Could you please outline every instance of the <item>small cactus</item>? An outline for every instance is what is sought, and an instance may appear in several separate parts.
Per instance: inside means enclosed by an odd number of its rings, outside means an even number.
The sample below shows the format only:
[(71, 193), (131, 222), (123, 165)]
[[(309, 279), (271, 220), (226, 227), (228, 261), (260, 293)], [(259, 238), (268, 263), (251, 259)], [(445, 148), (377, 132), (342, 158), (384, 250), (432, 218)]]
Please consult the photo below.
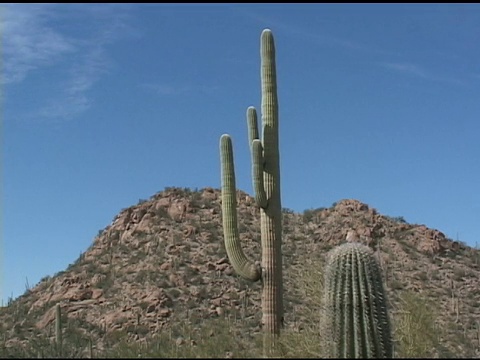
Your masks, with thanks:
[(393, 358), (392, 339), (386, 301), (386, 297), (382, 281), (381, 272), (371, 249), (363, 244), (356, 242), (351, 242), (340, 245), (330, 251), (325, 272), (324, 318), (326, 349), (328, 357), (339, 358)]
[(56, 338), (56, 343), (57, 351), (60, 356), (62, 356), (62, 345), (63, 339), (61, 317), (61, 308), (60, 304), (56, 304), (55, 322)]

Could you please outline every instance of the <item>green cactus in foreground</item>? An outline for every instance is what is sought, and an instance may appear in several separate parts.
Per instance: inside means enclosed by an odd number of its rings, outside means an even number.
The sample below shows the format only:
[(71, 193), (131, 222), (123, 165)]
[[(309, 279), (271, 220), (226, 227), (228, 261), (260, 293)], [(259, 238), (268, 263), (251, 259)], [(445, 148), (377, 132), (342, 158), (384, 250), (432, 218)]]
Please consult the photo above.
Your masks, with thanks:
[(261, 35), (261, 74), (262, 96), (262, 118), (263, 140), (259, 139), (256, 110), (252, 107), (247, 108), (247, 116), (249, 140), (252, 159), (252, 171), (255, 199), (261, 213), (261, 233), (262, 255), (261, 265), (253, 262), (247, 258), (241, 248), (237, 226), (236, 199), (236, 190), (232, 144), (230, 136), (226, 134), (222, 135), (220, 141), (222, 184), (222, 207), (224, 236), (226, 251), (232, 265), (237, 273), (248, 280), (255, 281), (262, 279), (263, 286), (262, 301), (262, 321), (265, 334), (265, 350), (272, 350), (283, 323), (283, 292), (281, 243), (282, 239), (282, 218), (280, 194), (280, 176), (278, 137), (278, 107), (277, 94), (274, 39), (271, 30), (265, 29)]
[(325, 272), (324, 317), (326, 348), (329, 357), (338, 358), (393, 358), (392, 339), (387, 309), (386, 298), (381, 275), (381, 271), (371, 249), (362, 244), (354, 242), (343, 244), (335, 248), (330, 252)]

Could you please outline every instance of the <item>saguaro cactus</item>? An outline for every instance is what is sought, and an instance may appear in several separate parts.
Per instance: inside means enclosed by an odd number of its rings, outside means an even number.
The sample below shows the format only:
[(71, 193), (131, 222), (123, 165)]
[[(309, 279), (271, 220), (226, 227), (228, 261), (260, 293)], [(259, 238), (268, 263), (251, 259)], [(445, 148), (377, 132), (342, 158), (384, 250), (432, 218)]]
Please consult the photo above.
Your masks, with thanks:
[(343, 244), (330, 251), (325, 273), (325, 294), (324, 333), (327, 356), (335, 358), (392, 358), (393, 354), (392, 339), (387, 310), (386, 299), (380, 269), (370, 248), (360, 243), (353, 242)]
[(61, 312), (61, 308), (60, 304), (56, 304), (55, 321), (56, 342), (56, 346), (58, 354), (62, 357), (63, 339), (62, 333)]
[(274, 39), (271, 30), (265, 29), (261, 35), (261, 75), (262, 97), (262, 140), (259, 139), (256, 109), (252, 107), (247, 108), (247, 117), (249, 140), (252, 159), (252, 174), (256, 203), (260, 207), (261, 217), (261, 234), (262, 256), (261, 265), (253, 262), (246, 257), (240, 245), (237, 223), (236, 202), (236, 190), (232, 144), (230, 136), (226, 134), (222, 135), (220, 141), (222, 184), (222, 209), (224, 236), (226, 251), (232, 265), (237, 273), (244, 278), (254, 281), (261, 279), (263, 284), (262, 297), (262, 321), (265, 334), (265, 347), (266, 351), (272, 350), (283, 323), (283, 300), (282, 255), (281, 251), (282, 231), (281, 227), (282, 219), (280, 192), (280, 177), (278, 127), (278, 109)]

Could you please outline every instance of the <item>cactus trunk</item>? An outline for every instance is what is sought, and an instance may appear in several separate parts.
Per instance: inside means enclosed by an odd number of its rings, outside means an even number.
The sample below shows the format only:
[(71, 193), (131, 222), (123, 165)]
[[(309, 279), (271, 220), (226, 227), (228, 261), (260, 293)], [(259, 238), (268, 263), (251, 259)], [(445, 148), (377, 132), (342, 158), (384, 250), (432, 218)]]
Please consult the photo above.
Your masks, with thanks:
[(220, 142), (222, 181), (222, 208), (224, 235), (227, 254), (236, 272), (244, 278), (254, 281), (261, 279), (263, 283), (262, 298), (262, 322), (265, 335), (264, 342), (264, 349), (265, 355), (270, 354), (275, 345), (275, 341), (283, 324), (283, 288), (281, 243), (282, 239), (282, 218), (280, 192), (280, 178), (278, 124), (278, 107), (276, 77), (274, 38), (271, 31), (267, 29), (262, 32), (261, 39), (261, 74), (262, 96), (262, 140), (259, 139), (256, 110), (252, 107), (247, 108), (247, 118), (250, 148), (252, 157), (252, 174), (256, 203), (260, 207), (261, 217), (261, 240), (262, 246), (261, 269), (257, 264), (246, 258), (240, 245), (237, 225), (236, 204), (236, 192), (232, 145), (229, 135), (222, 135)]
[[(278, 127), (278, 106), (276, 76), (275, 51), (273, 36), (270, 31), (263, 31), (261, 42), (261, 53), (262, 65), (261, 69), (262, 87), (262, 113), (263, 135), (263, 152), (264, 164), (263, 177), (265, 193), (268, 202), (261, 210), (262, 256), (262, 264), (264, 272), (262, 301), (263, 315), (263, 323), (266, 335), (278, 335), (283, 321), (283, 290), (281, 245), (282, 235), (282, 220), (280, 192), (280, 177)], [(267, 339), (267, 347), (271, 340)]]

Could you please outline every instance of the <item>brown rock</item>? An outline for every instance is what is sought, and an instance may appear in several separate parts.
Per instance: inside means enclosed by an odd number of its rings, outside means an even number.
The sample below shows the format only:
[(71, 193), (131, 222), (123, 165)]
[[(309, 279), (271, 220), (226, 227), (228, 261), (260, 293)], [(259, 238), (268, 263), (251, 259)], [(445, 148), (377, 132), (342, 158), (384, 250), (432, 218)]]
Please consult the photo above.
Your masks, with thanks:
[(147, 210), (143, 207), (139, 208), (138, 208), (133, 211), (132, 212), (131, 218), (131, 222), (135, 223), (139, 223), (142, 219), (144, 215), (145, 215)]
[(224, 311), (223, 308), (219, 307), (216, 307), (215, 310), (218, 316), (222, 316), (224, 315)]
[(348, 242), (359, 242), (359, 238), (357, 232), (354, 230), (349, 230), (347, 231), (346, 240)]
[(187, 211), (187, 202), (185, 201), (177, 201), (173, 203), (172, 203), (168, 209), (167, 211), (170, 218), (176, 221), (181, 221), (185, 219)]
[(99, 299), (103, 294), (103, 290), (101, 289), (92, 289), (92, 291), (91, 298), (94, 299)]
[(164, 318), (170, 316), (171, 311), (169, 311), (171, 310), (167, 308), (163, 308), (159, 310), (158, 313), (159, 316)]
[(211, 188), (206, 188), (203, 190), (202, 197), (205, 199), (213, 201), (217, 199), (217, 195), (213, 189)]
[(92, 278), (91, 277), (91, 282), (92, 286), (95, 286), (103, 281), (106, 277), (104, 274), (94, 274)]
[(170, 206), (171, 202), (172, 201), (170, 197), (165, 197), (167, 198), (162, 198), (157, 200), (155, 204), (155, 210), (159, 210), (161, 208), (167, 208)]
[(36, 322), (35, 326), (39, 329), (45, 329), (47, 326), (48, 325), (55, 320), (56, 306), (57, 305), (54, 305), (41, 317), (39, 321)]

